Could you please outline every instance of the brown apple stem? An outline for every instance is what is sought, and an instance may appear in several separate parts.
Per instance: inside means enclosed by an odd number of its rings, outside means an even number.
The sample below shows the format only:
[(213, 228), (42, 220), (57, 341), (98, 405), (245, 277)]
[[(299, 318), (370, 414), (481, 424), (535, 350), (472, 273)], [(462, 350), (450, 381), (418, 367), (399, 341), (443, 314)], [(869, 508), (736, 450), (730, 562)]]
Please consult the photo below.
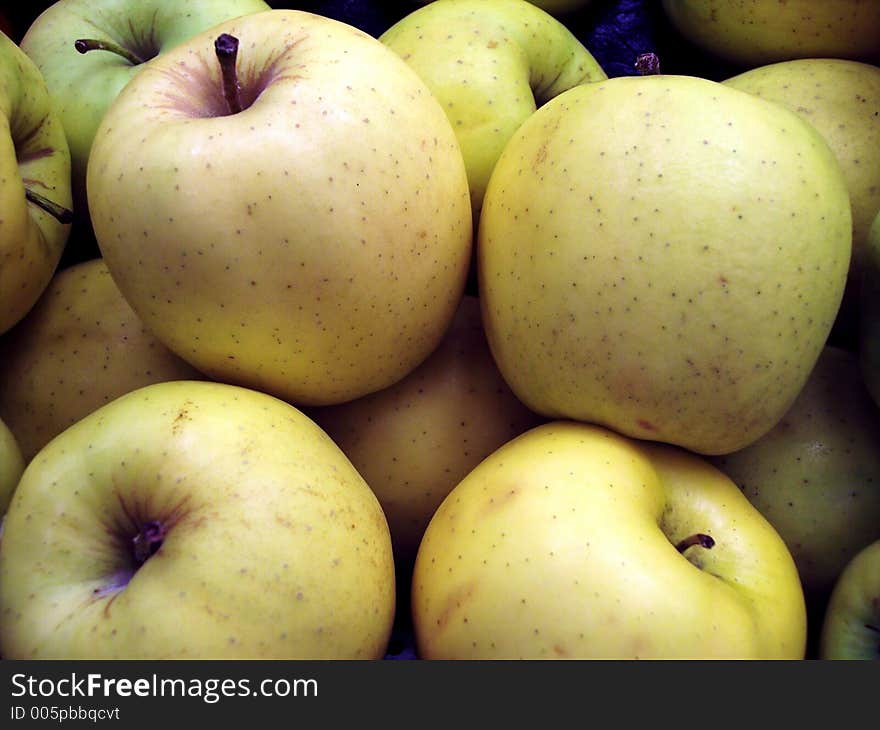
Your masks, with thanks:
[(153, 520), (145, 523), (141, 528), (140, 532), (132, 539), (132, 550), (135, 561), (138, 566), (142, 565), (145, 561), (159, 550), (166, 535), (166, 528), (158, 521)]
[(236, 70), (236, 64), (239, 42), (237, 38), (229, 34), (223, 33), (215, 39), (215, 51), (221, 70), (224, 96), (230, 114), (236, 114), (242, 110), (240, 98), (240, 87)]
[(865, 628), (875, 632), (880, 633), (880, 627), (877, 627), (871, 624), (864, 624)]
[(644, 76), (651, 75), (660, 75), (660, 64), (659, 57), (653, 52), (639, 54), (635, 62), (634, 67), (640, 75)]
[(27, 200), (35, 204), (54, 217), (62, 224), (67, 224), (72, 222), (74, 218), (73, 211), (55, 203), (47, 198), (25, 187), (25, 195)]
[(681, 553), (693, 546), (697, 545), (710, 550), (715, 544), (714, 539), (709, 535), (702, 533), (696, 533), (683, 539), (676, 545), (676, 549)]
[(77, 51), (84, 54), (90, 51), (101, 50), (112, 52), (126, 59), (133, 65), (139, 65), (145, 61), (127, 49), (112, 41), (108, 41), (93, 39), (78, 39), (74, 41), (74, 45)]

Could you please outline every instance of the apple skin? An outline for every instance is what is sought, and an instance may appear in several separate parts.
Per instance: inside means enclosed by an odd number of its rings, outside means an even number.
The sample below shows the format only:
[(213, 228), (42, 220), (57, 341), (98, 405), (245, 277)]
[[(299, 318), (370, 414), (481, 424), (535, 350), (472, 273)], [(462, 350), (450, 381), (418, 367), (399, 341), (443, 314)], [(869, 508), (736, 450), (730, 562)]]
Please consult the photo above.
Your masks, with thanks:
[(880, 66), (840, 58), (812, 58), (786, 61), (754, 68), (727, 79), (721, 83), (783, 105), (802, 116), (818, 130), (835, 153), (846, 179), (852, 206), (852, 254), (846, 290), (832, 335), (835, 343), (856, 349), (858, 336), (859, 292), (867, 235), (874, 216), (880, 208), (880, 116), (876, 113), (880, 105)]
[(861, 285), (859, 295), (860, 310), (859, 315), (858, 351), (860, 360), (861, 374), (867, 388), (874, 402), (880, 406), (880, 209), (878, 209), (867, 235), (863, 261)]
[(470, 295), (463, 297), (455, 317), (441, 344), (419, 367), (393, 386), (351, 402), (304, 411), (339, 445), (376, 494), (388, 519), (398, 567), (410, 571), (422, 535), (435, 510), (453, 487), (484, 458), (512, 438), (544, 421), (517, 400), (499, 373), (485, 341), (478, 298)]
[(32, 310), (0, 340), (0, 416), (14, 432), (26, 461), (30, 460), (46, 443), (81, 418), (120, 395), (152, 382), (203, 379), (201, 374), (165, 347), (141, 322), (115, 284), (104, 261), (99, 258), (72, 265), (57, 272)]
[(848, 563), (838, 578), (829, 599), (821, 626), (818, 655), (819, 660), (880, 660), (880, 539), (861, 549)]
[(724, 0), (663, 0), (662, 7), (673, 28), (687, 41), (723, 60), (738, 65), (743, 70), (771, 63), (799, 58), (841, 58), (875, 63), (880, 61), (880, 5), (872, 0), (785, 0), (743, 0), (735, 3)]
[(845, 286), (851, 251), (851, 210), (845, 179), (832, 150), (814, 127), (786, 108), (706, 79), (684, 76), (620, 77), (575, 87), (550, 100), (521, 125), (495, 166), (484, 201), (477, 244), (479, 290), (487, 338), (502, 375), (523, 403), (544, 416), (600, 423), (629, 436), (671, 443), (708, 456), (745, 448), (781, 419), (810, 374), (834, 322)]
[(29, 311), (47, 285), (59, 262), (70, 232), (70, 224), (61, 222), (37, 205), (25, 199), (28, 189), (67, 209), (71, 206), (70, 156), (63, 128), (52, 104), (49, 93), (38, 68), (8, 36), (0, 33), (0, 171), (0, 318), (0, 334), (6, 332)]
[(117, 54), (107, 51), (93, 51), (83, 54), (76, 50), (74, 42), (80, 38), (115, 42), (146, 61), (220, 22), (243, 14), (268, 10), (269, 6), (262, 0), (201, 0), (197, 2), (180, 2), (176, 0), (59, 0), (50, 5), (32, 21), (21, 40), (20, 46), (41, 71), (64, 129), (71, 155), (71, 180), (74, 209), (81, 224), (86, 227), (89, 222), (86, 189), (87, 162), (94, 135), (107, 108), (127, 82), (139, 72), (144, 64), (133, 64)]
[[(132, 391), (93, 412), (52, 440), (27, 466), (8, 510), (0, 550), (0, 649), (4, 658), (133, 659), (236, 658), (381, 659), (390, 635), (395, 609), (395, 577), (390, 535), (381, 507), (366, 483), (330, 438), (299, 410), (269, 395), (231, 385), (199, 381), (168, 381)], [(159, 549), (138, 566), (133, 555), (133, 543), (152, 520), (166, 530)]]
[(876, 446), (880, 443), (880, 412), (862, 382), (858, 355), (851, 350), (826, 345), (806, 383), (789, 410), (770, 432), (740, 451), (711, 459), (712, 463), (730, 477), (780, 534), (794, 556), (805, 591), (819, 605), (823, 604), (844, 566), (862, 547), (880, 538), (880, 455)]
[(0, 419), (0, 519), (4, 515), (25, 467), (25, 461), (19, 444), (13, 432), (4, 421)]
[(456, 133), (466, 163), (475, 225), (478, 221), (486, 186), (493, 167), (505, 145), (519, 125), (541, 105), (561, 92), (576, 85), (606, 79), (607, 75), (589, 51), (563, 23), (536, 5), (525, 0), (435, 0), (408, 14), (379, 36), (379, 40), (400, 55), (420, 76), (440, 101)]
[[(794, 562), (782, 539), (728, 478), (702, 458), (671, 445), (643, 443), (591, 424), (562, 421), (543, 424), (512, 440), (484, 460), (453, 489), (432, 518), (418, 552), (412, 580), (412, 611), (419, 657), (427, 659), (468, 659), (803, 658), (806, 644), (805, 602)], [(678, 541), (699, 532), (716, 540), (711, 550), (696, 545), (679, 553)]]
[[(270, 10), (227, 22), (152, 60), (125, 88), (104, 117), (93, 146), (88, 171), (88, 193), (97, 241), (115, 281), (140, 318), (168, 347), (212, 379), (253, 387), (300, 405), (325, 405), (353, 399), (393, 384), (421, 363), (440, 342), (463, 294), (470, 261), (473, 235), (465, 166), (453, 130), (438, 102), (412, 69), (376, 39), (347, 24), (295, 10)], [(239, 77), (246, 109), (226, 116), (214, 47), (215, 38), (224, 32), (240, 38)]]

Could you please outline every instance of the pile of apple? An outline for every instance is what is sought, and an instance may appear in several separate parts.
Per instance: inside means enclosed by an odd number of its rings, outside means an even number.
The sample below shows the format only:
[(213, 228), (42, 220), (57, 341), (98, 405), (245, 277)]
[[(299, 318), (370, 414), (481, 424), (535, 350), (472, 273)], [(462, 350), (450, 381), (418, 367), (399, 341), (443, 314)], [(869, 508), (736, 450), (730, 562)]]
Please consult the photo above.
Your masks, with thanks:
[[(679, 41), (739, 69), (726, 78), (667, 72), (650, 47), (632, 55), (632, 74), (612, 75), (573, 30), (576, 17), (614, 3), (451, 0), (410, 3), (376, 35), (339, 18), (260, 0), (144, 0), (127, 6), (102, 0), (56, 0), (17, 37), (0, 39), (0, 427), (0, 655), (9, 658), (383, 658), (401, 633), (417, 658), (880, 658), (880, 5), (868, 2), (667, 0), (655, 8)], [(82, 240), (94, 240), (96, 256), (70, 254)]]

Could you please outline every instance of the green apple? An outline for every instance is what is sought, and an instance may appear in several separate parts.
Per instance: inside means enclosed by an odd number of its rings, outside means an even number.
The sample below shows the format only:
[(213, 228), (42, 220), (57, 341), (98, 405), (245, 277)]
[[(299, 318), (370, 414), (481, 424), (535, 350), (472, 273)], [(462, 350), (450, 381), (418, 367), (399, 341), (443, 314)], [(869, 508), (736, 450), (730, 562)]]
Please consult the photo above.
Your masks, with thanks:
[(880, 539), (861, 549), (847, 564), (835, 584), (822, 621), (818, 654), (818, 659), (843, 660), (880, 660)]
[(378, 659), (384, 655), (395, 613), (395, 578), (390, 535), (385, 517), (372, 491), (332, 440), (298, 409), (271, 396), (232, 385), (199, 381), (171, 381), (149, 385), (124, 395), (86, 416), (47, 444), (26, 467), (8, 510), (0, 550), (0, 649), (4, 658), (133, 659), (245, 658)]
[(864, 546), (880, 537), (880, 411), (867, 391), (861, 377), (858, 354), (839, 347), (825, 347), (802, 391), (779, 423), (756, 442), (734, 453), (712, 458), (712, 462), (731, 478), (784, 539), (796, 562), (805, 592), (824, 600), (848, 561)]
[[(172, 350), (213, 379), (253, 387), (302, 405), (324, 405), (353, 399), (393, 384), (421, 363), (440, 342), (463, 294), (470, 261), (473, 232), (464, 162), (451, 126), (439, 103), (416, 73), (380, 41), (345, 23), (301, 11), (277, 9), (226, 22), (151, 60), (127, 85), (105, 115), (93, 144), (88, 169), (88, 195), (97, 242), (116, 283), (146, 326)], [(242, 50), (221, 70), (219, 40)], [(224, 96), (224, 79), (239, 95), (235, 102)]]
[(542, 421), (513, 395), (498, 371), (485, 340), (477, 297), (464, 296), (454, 319), (440, 346), (415, 370), (399, 382), (379, 392), (346, 403), (306, 410), (307, 414), (334, 439), (375, 492), (388, 519), (398, 566), (411, 566), (426, 525), (444, 497), (476, 465), (498, 447)]
[(32, 310), (0, 340), (0, 416), (14, 432), (26, 460), (30, 460), (48, 441), (84, 416), (118, 396), (147, 384), (166, 380), (201, 379), (199, 372), (169, 350), (144, 326), (120, 292), (102, 259), (98, 258), (72, 265), (57, 272)]
[(466, 163), (475, 223), (478, 219), (489, 175), (504, 146), (518, 127), (536, 108), (563, 91), (576, 85), (608, 78), (599, 63), (566, 26), (536, 4), (521, 0), (436, 0), (408, 14), (379, 36), (380, 40), (400, 55), (424, 80), (443, 105), (458, 138)]
[(205, 0), (182, 2), (178, 0), (57, 0), (34, 19), (21, 39), (21, 47), (40, 69), (53, 100), (67, 138), (71, 157), (71, 180), (75, 212), (80, 220), (88, 222), (87, 198), (85, 185), (88, 156), (97, 127), (108, 106), (127, 82), (137, 74), (145, 62), (222, 21), (245, 14), (270, 9), (264, 0)]
[(0, 520), (4, 515), (24, 469), (26, 463), (19, 444), (14, 434), (5, 422), (0, 418)]
[(798, 58), (838, 58), (875, 62), (880, 61), (880, 4), (873, 0), (745, 0), (735, 2), (725, 0), (663, 0), (662, 6), (671, 24), (686, 40), (724, 60), (747, 68)]
[(50, 99), (49, 93), (38, 68), (8, 36), (0, 33), (0, 212), (0, 334), (6, 332), (29, 311), (49, 282), (59, 262), (70, 233), (71, 211), (70, 155), (63, 129)]
[(874, 402), (880, 405), (880, 208), (879, 208), (868, 231), (864, 253), (859, 301), (859, 329), (857, 350), (859, 354), (862, 377)]
[(817, 128), (835, 153), (844, 173), (851, 199), (853, 224), (852, 255), (847, 285), (835, 328), (837, 342), (854, 345), (858, 335), (859, 292), (862, 264), (868, 231), (875, 214), (880, 208), (880, 113), (880, 66), (837, 58), (811, 58), (786, 61), (754, 68), (726, 80), (724, 84), (781, 104), (796, 112)]
[(810, 123), (782, 106), (707, 79), (662, 74), (622, 77), (576, 87), (556, 96), (525, 121), (506, 147), (493, 172), (484, 201), (477, 246), (480, 292), (487, 338), (503, 376), (523, 403), (544, 416), (598, 422), (629, 436), (676, 444), (705, 455), (727, 453), (747, 446), (778, 423), (806, 381), (826, 341), (842, 300), (851, 254), (852, 224), (848, 188), (832, 149)]
[(806, 637), (805, 601), (794, 562), (782, 539), (729, 478), (703, 458), (673, 446), (641, 442), (591, 424), (561, 421), (541, 425), (505, 444), (477, 466), (447, 496), (428, 525), (417, 555), (412, 584), (412, 611), (419, 656), (428, 659), (543, 659), (804, 658)]

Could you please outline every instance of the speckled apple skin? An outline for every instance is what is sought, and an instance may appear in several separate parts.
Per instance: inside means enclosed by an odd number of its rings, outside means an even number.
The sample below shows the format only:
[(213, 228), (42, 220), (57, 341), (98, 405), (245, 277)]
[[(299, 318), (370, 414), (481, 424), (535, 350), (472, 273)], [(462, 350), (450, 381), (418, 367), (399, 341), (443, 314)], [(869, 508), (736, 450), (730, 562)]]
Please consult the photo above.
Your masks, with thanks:
[(712, 459), (713, 463), (731, 477), (784, 538), (796, 561), (803, 585), (814, 596), (825, 598), (847, 562), (864, 546), (880, 537), (880, 413), (862, 381), (858, 354), (839, 347), (826, 347), (797, 399), (777, 425), (756, 442), (739, 451)]
[[(328, 436), (298, 409), (268, 394), (225, 384), (200, 381), (175, 381), (148, 385), (121, 397), (83, 418), (44, 447), (26, 468), (8, 510), (0, 550), (0, 648), (4, 658), (128, 659), (269, 658), (336, 659), (381, 659), (387, 646), (395, 613), (395, 577), (390, 535), (382, 509), (367, 484)], [(133, 557), (133, 543), (145, 524), (156, 520), (165, 530), (160, 547), (139, 566)]]
[(802, 116), (819, 131), (835, 153), (844, 173), (851, 199), (853, 233), (850, 271), (842, 305), (835, 327), (848, 344), (854, 344), (858, 327), (859, 291), (868, 232), (874, 217), (880, 209), (880, 82), (880, 67), (847, 59), (818, 58), (814, 59), (797, 59), (763, 66), (741, 73), (722, 82), (727, 85), (783, 105)]
[(788, 109), (702, 78), (660, 75), (616, 78), (572, 89), (551, 100), (522, 125), (497, 164), (485, 198), (477, 247), (481, 298), (488, 341), (506, 381), (527, 405), (543, 415), (601, 423), (631, 436), (676, 444), (704, 454), (731, 452), (756, 440), (780, 419), (804, 384), (826, 340), (841, 301), (851, 254), (851, 213), (846, 183), (833, 152), (815, 129)]
[[(362, 31), (334, 20), (294, 10), (273, 10), (230, 21), (153, 60), (125, 88), (103, 120), (93, 145), (88, 172), (88, 196), (97, 241), (116, 282), (142, 320), (168, 347), (210, 377), (263, 390), (298, 404), (320, 405), (349, 400), (391, 385), (412, 370), (436, 347), (450, 323), (466, 283), (473, 235), (466, 171), (454, 133), (439, 103), (420, 79), (395, 53)], [(225, 109), (213, 43), (222, 31), (240, 38), (238, 62), (244, 110), (232, 116)]]
[(18, 325), (0, 340), (0, 415), (14, 432), (26, 460), (30, 460), (49, 440), (84, 416), (118, 396), (150, 383), (171, 380), (204, 378), (199, 372), (164, 346), (143, 324), (116, 286), (103, 259), (98, 258), (78, 263), (57, 272), (34, 307)]

